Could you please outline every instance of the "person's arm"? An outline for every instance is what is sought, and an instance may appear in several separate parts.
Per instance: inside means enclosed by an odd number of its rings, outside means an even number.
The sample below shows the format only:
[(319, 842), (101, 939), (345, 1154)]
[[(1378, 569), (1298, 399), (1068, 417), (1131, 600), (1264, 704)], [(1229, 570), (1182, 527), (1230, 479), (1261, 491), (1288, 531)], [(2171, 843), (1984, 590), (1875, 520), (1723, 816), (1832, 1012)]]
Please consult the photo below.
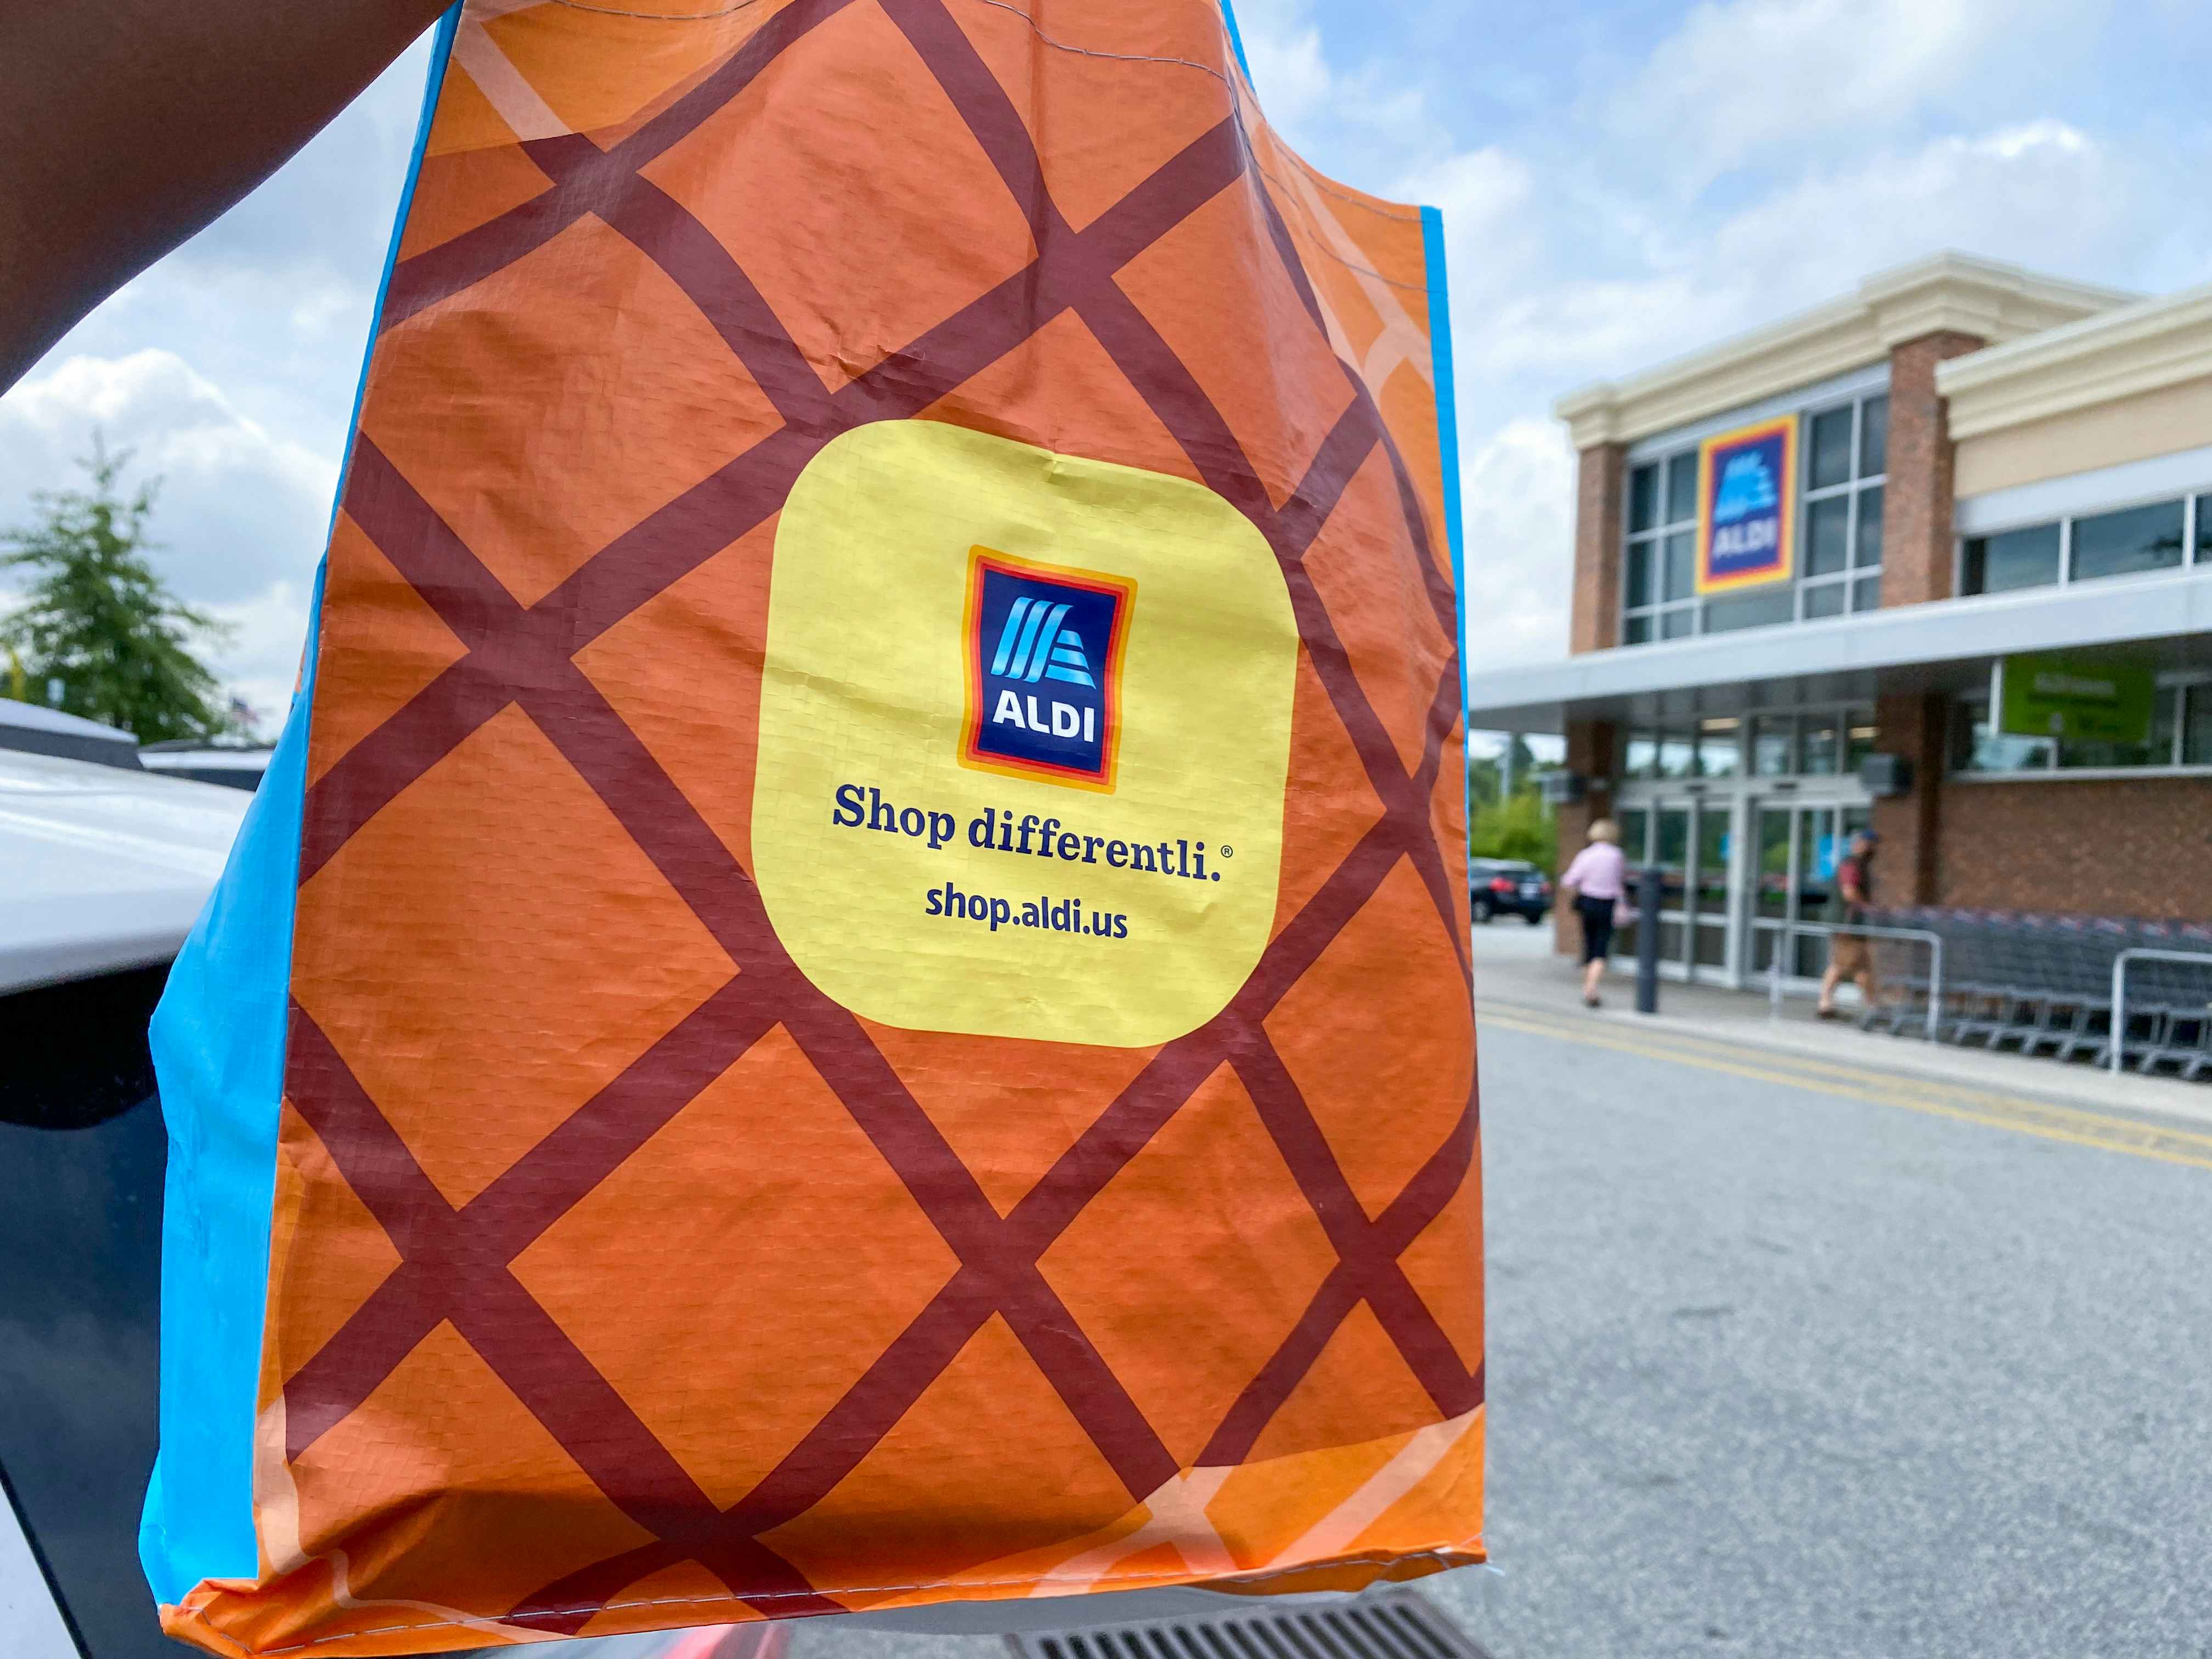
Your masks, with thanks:
[(353, 98), (445, 9), (441, 0), (0, 0), (0, 391), (11, 385), (77, 320), (131, 277), (208, 223), (276, 169)]

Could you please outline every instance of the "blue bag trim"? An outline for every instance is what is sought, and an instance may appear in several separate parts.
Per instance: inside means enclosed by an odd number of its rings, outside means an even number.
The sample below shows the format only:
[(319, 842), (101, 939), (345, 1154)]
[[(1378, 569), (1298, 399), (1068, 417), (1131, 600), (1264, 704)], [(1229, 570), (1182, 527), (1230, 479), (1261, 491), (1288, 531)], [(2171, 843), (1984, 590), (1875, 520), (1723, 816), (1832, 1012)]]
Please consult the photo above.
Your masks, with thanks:
[(1453, 575), (1460, 663), (1462, 727), (1468, 710), (1468, 641), (1462, 517), (1462, 488), (1449, 290), (1442, 215), (1437, 208), (1422, 207), (1433, 382), (1436, 400), (1444, 517)]
[[(157, 1602), (174, 1607), (206, 1579), (256, 1579), (260, 1565), (253, 1510), (253, 1443), (262, 1356), (309, 721), (319, 654), (325, 571), (318, 567), (301, 680), (267, 771), (246, 814), (221, 879), (174, 961), (149, 1034), (170, 1146), (165, 1186), (161, 1304), (160, 1448), (139, 1528), (140, 1561)], [(458, 3), (439, 22), (418, 129), (363, 355), (363, 383), (460, 10)], [(349, 434), (358, 426), (362, 393), (357, 388)]]
[[(140, 1528), (140, 1559), (159, 1603), (176, 1606), (204, 1578), (254, 1578), (259, 1571), (252, 1504), (253, 1433), (265, 1307), (290, 956), (313, 672), (312, 657), (272, 759), (245, 817), (222, 876), (173, 963), (149, 1034), (170, 1146), (165, 1185), (161, 1304), (160, 1448)], [(319, 571), (313, 613), (319, 618), (322, 582)]]
[(1234, 11), (1232, 0), (1220, 0), (1223, 18), (1237, 61), (1248, 82), (1252, 80), (1252, 74)]

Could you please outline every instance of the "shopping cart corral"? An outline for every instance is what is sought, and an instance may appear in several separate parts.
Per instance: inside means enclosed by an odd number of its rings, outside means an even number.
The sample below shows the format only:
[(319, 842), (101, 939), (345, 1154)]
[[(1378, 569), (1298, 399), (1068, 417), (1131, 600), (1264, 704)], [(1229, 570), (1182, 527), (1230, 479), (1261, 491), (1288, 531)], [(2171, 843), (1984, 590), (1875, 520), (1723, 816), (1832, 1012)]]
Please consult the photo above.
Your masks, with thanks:
[(1861, 934), (1869, 942), (1875, 991), (1857, 1015), (1862, 1029), (1996, 1048), (2195, 1080), (2212, 1079), (2212, 924), (1935, 907), (1890, 907), (1869, 910), (1865, 925), (1824, 930)]
[[(1933, 1041), (1940, 1036), (1945, 971), (1945, 937), (1937, 930), (1871, 921), (1847, 926), (1794, 923), (1796, 933), (1830, 938), (1843, 933), (1868, 940), (1875, 952), (1877, 995), (1863, 1007), (1857, 1022), (1863, 1030), (1886, 1030), (1899, 1035), (1916, 1030)], [(1778, 1012), (1784, 990), (1781, 953), (1777, 951), (1768, 971), (1770, 1001)], [(1884, 963), (1881, 953), (1887, 952), (1890, 960)]]

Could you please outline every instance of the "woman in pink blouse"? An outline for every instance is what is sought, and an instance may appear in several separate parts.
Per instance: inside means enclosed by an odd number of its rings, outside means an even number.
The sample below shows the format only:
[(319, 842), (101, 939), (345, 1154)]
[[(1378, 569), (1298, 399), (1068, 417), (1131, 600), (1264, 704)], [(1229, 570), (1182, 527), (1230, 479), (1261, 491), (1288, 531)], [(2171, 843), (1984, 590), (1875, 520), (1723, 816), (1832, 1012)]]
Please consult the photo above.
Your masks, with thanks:
[(1599, 819), (1589, 828), (1589, 842), (1579, 852), (1560, 879), (1561, 888), (1571, 895), (1583, 933), (1583, 998), (1587, 1007), (1601, 1006), (1598, 991), (1610, 949), (1617, 908), (1626, 897), (1626, 863), (1620, 847), (1618, 826), (1611, 819)]

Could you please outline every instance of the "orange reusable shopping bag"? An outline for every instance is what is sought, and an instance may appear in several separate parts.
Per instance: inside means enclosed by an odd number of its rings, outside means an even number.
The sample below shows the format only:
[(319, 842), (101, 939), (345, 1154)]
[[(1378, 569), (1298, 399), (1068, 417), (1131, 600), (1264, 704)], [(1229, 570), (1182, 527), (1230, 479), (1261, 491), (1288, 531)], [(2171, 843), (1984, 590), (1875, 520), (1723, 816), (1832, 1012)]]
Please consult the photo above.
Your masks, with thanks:
[(301, 693), (223, 885), (178, 965), (155, 1033), (172, 1134), (161, 1455), (143, 1550), (168, 1631), (219, 1654), (393, 1653), (902, 1605), (1206, 1582), (1256, 1590), (1348, 1585), (1480, 1560), (1483, 1389), (1473, 1031), (1467, 953), (1449, 350), (1437, 219), (1316, 176), (1266, 127), (1213, 0), (471, 0), (441, 27), (422, 149), (380, 313)]

